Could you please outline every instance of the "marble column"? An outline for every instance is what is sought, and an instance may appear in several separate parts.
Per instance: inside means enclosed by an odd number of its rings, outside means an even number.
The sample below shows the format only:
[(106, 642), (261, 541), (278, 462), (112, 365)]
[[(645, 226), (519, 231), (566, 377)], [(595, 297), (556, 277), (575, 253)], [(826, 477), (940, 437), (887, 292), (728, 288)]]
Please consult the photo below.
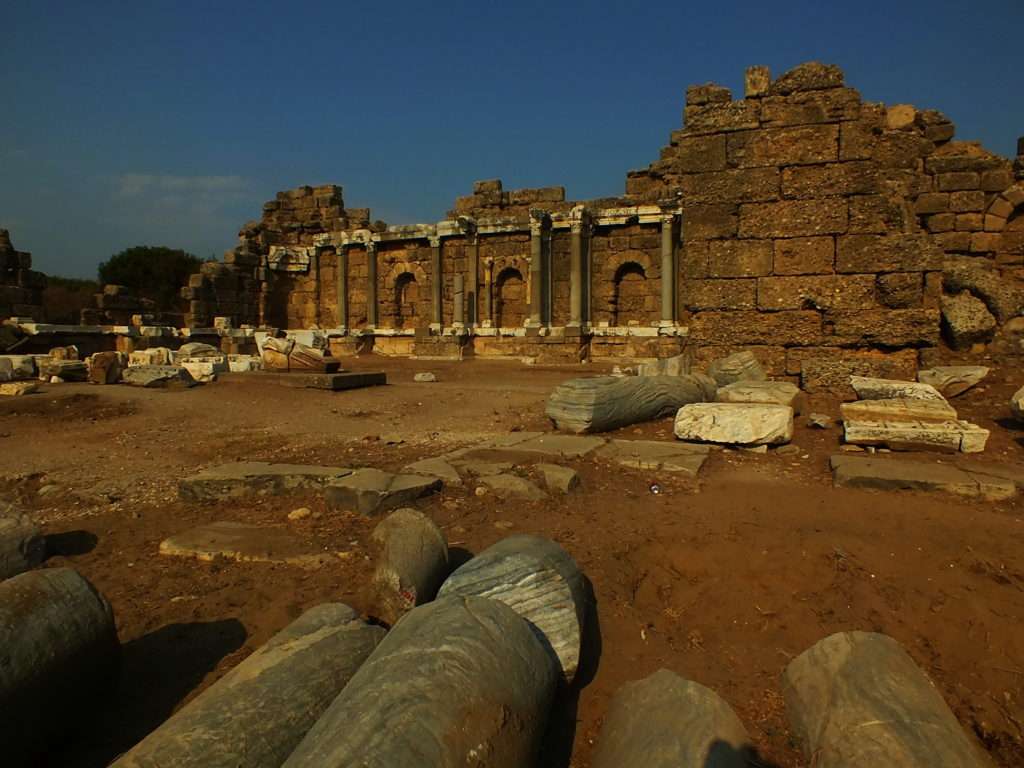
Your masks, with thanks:
[(338, 247), (337, 256), (337, 295), (338, 317), (338, 327), (345, 330), (348, 326), (348, 267), (349, 255), (347, 246), (342, 245)]
[(366, 244), (367, 266), (367, 288), (366, 292), (367, 310), (367, 327), (372, 329), (378, 326), (378, 303), (377, 264), (377, 243), (369, 240)]
[(675, 215), (663, 215), (661, 221), (661, 319), (663, 325), (675, 325), (675, 305), (676, 283), (674, 236), (675, 228)]
[(432, 288), (432, 326), (439, 330), (443, 327), (443, 282), (441, 238), (430, 238), (432, 276), (431, 280)]
[(493, 285), (494, 277), (493, 272), (494, 262), (493, 258), (488, 257), (485, 261), (484, 283), (485, 291), (485, 322), (493, 327), (494, 324), (494, 304)]
[(530, 312), (527, 325), (538, 327), (543, 324), (546, 274), (544, 252), (545, 227), (543, 218), (531, 216), (530, 223), (531, 241), (530, 239), (531, 251), (529, 270), (529, 296)]
[(467, 319), (470, 326), (475, 326), (478, 322), (478, 292), (480, 283), (479, 276), (479, 242), (476, 233), (467, 235), (466, 244), (466, 256), (469, 275), (468, 279), (469, 289), (466, 296), (468, 307)]

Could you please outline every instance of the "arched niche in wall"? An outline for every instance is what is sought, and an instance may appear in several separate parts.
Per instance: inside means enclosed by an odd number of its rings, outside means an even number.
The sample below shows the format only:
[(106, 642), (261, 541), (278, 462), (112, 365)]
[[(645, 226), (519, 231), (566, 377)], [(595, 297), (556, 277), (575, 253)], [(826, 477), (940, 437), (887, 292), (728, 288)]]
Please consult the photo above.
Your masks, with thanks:
[(523, 325), (527, 315), (526, 284), (521, 271), (514, 267), (506, 267), (497, 274), (494, 285), (494, 306), (495, 320), (494, 324), (498, 327), (517, 327)]
[(630, 250), (617, 253), (608, 258), (602, 266), (595, 289), (592, 309), (595, 322), (607, 321), (611, 326), (648, 325), (657, 320), (660, 306), (660, 268), (647, 252), (637, 250)]
[(429, 313), (423, 303), (429, 298), (425, 295), (427, 288), (427, 279), (424, 271), (418, 263), (402, 261), (393, 264), (384, 280), (385, 293), (383, 297), (382, 318), (383, 323), (397, 329), (418, 327), (429, 322)]
[(995, 245), (995, 253), (999, 263), (1014, 266), (1024, 266), (1024, 181), (1020, 181), (1004, 191), (994, 199), (987, 209), (985, 219), (985, 230), (990, 233), (998, 233), (999, 237)]
[(644, 324), (646, 320), (645, 302), (650, 292), (647, 283), (647, 275), (643, 266), (635, 261), (628, 261), (619, 266), (613, 278), (613, 292), (611, 302), (611, 324), (618, 326)]

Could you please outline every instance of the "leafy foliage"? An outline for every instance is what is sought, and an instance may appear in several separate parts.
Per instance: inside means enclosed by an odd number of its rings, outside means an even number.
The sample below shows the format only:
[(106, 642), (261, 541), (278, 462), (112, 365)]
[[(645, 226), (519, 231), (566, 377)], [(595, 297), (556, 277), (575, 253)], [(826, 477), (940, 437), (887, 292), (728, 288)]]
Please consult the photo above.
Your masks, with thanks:
[(49, 275), (47, 279), (47, 286), (43, 295), (43, 300), (47, 321), (57, 323), (75, 324), (79, 322), (81, 310), (94, 306), (94, 294), (100, 290), (100, 286), (96, 281), (74, 278), (68, 278)]
[(178, 306), (180, 289), (187, 282), (188, 276), (198, 270), (202, 262), (198, 257), (183, 250), (159, 246), (136, 246), (122, 251), (99, 265), (98, 276), (101, 284), (111, 284), (124, 285), (141, 297), (152, 299), (156, 302), (158, 310), (172, 310)]

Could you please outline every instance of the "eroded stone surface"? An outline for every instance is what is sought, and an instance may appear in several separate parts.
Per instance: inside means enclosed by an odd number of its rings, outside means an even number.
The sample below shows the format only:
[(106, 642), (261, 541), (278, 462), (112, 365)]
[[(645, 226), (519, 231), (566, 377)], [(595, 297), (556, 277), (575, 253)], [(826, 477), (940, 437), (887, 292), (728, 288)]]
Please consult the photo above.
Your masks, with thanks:
[(39, 388), (39, 383), (34, 381), (16, 381), (14, 382), (0, 383), (0, 396), (18, 397), (36, 392)]
[(766, 404), (740, 403), (702, 403), (683, 406), (675, 418), (674, 433), (679, 439), (724, 444), (749, 445), (765, 445), (786, 443), (791, 439), (793, 430), (793, 409), (787, 406)]
[(856, 445), (883, 446), (899, 450), (913, 450), (920, 449), (953, 452), (975, 453), (983, 451), (989, 436), (989, 431), (965, 421), (879, 420), (844, 420), (845, 442)]
[(910, 398), (917, 399), (945, 401), (943, 397), (936, 388), (926, 383), (855, 376), (850, 376), (850, 383), (859, 398), (863, 400), (876, 399)]
[(873, 421), (922, 421), (945, 422), (957, 420), (957, 411), (945, 401), (908, 398), (894, 398), (889, 399), (863, 400), (840, 404), (840, 410), (844, 421), (862, 420)]
[(557, 493), (567, 494), (577, 489), (581, 483), (576, 471), (570, 467), (547, 463), (536, 464), (536, 469), (541, 473), (547, 490)]
[(965, 365), (961, 366), (939, 366), (919, 371), (918, 376), (918, 381), (932, 386), (946, 398), (956, 397), (981, 382), (988, 375), (990, 368), (983, 366)]
[(716, 394), (716, 401), (726, 403), (757, 403), (787, 405), (793, 408), (796, 416), (802, 412), (803, 396), (798, 387), (790, 382), (780, 381), (740, 381), (719, 388)]
[(546, 494), (532, 482), (516, 475), (508, 474), (494, 474), (480, 477), (479, 482), (490, 489), (501, 498), (520, 498), (533, 501), (537, 501), (546, 498)]
[(637, 440), (612, 440), (596, 454), (626, 467), (647, 470), (658, 470), (696, 477), (705, 462), (710, 451), (709, 446), (701, 444), (689, 444), (677, 442), (668, 442)]
[(963, 496), (980, 497), (992, 500), (1003, 500), (1016, 495), (1017, 487), (1014, 481), (982, 472), (962, 469), (952, 465), (873, 456), (862, 456), (837, 453), (830, 458), (830, 466), (833, 472), (834, 485), (842, 487), (870, 488), (881, 490), (899, 490), (940, 491)]
[(708, 368), (708, 375), (714, 379), (720, 388), (736, 382), (753, 382), (766, 380), (767, 376), (759, 362), (752, 352), (743, 351), (713, 361)]
[(197, 527), (170, 537), (161, 542), (159, 551), (162, 555), (192, 557), (206, 562), (222, 558), (239, 562), (271, 562), (291, 564), (306, 568), (319, 568), (333, 560), (334, 556), (313, 552), (311, 547), (294, 535), (285, 530), (230, 521), (219, 521)]
[(309, 465), (279, 464), (260, 462), (238, 462), (209, 468), (191, 477), (179, 480), (179, 495), (184, 499), (194, 501), (214, 500), (252, 495), (276, 495), (299, 489), (318, 489), (352, 474), (353, 470), (344, 468)]
[(192, 377), (187, 370), (180, 366), (138, 365), (140, 366), (129, 366), (123, 373), (123, 380), (125, 384), (148, 388), (187, 387), (193, 386), (197, 383)]
[(441, 478), (408, 474), (395, 474), (372, 468), (356, 469), (344, 476), (332, 481), (325, 489), (325, 499), (330, 507), (345, 509), (353, 509), (363, 514), (372, 515), (394, 508), (407, 505), (422, 497), (439, 491), (443, 484)]

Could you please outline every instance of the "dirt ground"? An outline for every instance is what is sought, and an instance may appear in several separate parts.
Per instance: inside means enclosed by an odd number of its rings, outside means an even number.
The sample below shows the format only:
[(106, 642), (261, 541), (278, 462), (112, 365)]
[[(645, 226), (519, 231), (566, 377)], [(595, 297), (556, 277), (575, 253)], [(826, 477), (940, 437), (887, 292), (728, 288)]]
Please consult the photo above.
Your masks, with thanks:
[[(798, 417), (795, 456), (715, 451), (697, 482), (585, 459), (569, 463), (581, 473), (582, 492), (541, 502), (506, 502), (475, 494), (473, 484), (449, 488), (420, 504), (444, 528), (453, 548), (475, 553), (513, 531), (548, 535), (569, 550), (592, 583), (597, 603), (588, 622), (584, 666), (576, 684), (558, 697), (541, 765), (587, 768), (611, 697), (621, 685), (664, 666), (714, 689), (735, 708), (760, 752), (761, 765), (788, 768), (805, 765), (786, 725), (779, 676), (790, 659), (829, 633), (856, 628), (892, 634), (932, 678), (961, 722), (1003, 767), (1024, 765), (1024, 501), (983, 502), (938, 495), (832, 489), (826, 461), (840, 443), (840, 429), (812, 430)], [(337, 599), (371, 613), (361, 590), (371, 569), (364, 548), (375, 521), (329, 510), (313, 494), (197, 505), (177, 499), (177, 479), (208, 466), (242, 459), (397, 469), (409, 462), (512, 430), (551, 429), (543, 416), (543, 402), (556, 382), (582, 374), (580, 368), (544, 368), (497, 361), (435, 362), (371, 358), (346, 362), (347, 368), (387, 370), (389, 386), (342, 393), (290, 389), (241, 374), (184, 392), (68, 384), (47, 386), (42, 394), (0, 402), (0, 495), (13, 498), (43, 524), (55, 552), (47, 565), (75, 567), (95, 583), (113, 605), (123, 646), (123, 671), (115, 695), (96, 703), (93, 720), (39, 765), (92, 768), (106, 765), (310, 606)], [(285, 565), (200, 562), (158, 555), (159, 541), (194, 525), (217, 520), (249, 521), (290, 528), (305, 537), (313, 551), (344, 553), (332, 566), (313, 571)], [(1024, 435), (1008, 419), (1008, 396), (1021, 384), (1010, 369), (996, 369), (984, 384), (954, 401), (962, 416), (994, 431), (984, 461), (1024, 465)], [(671, 439), (671, 418), (622, 431), (621, 436)], [(838, 415), (838, 403), (817, 399), (808, 409)], [(413, 384), (414, 371), (434, 370), (438, 383)], [(287, 512), (305, 505), (313, 515), (290, 523)], [(928, 460), (956, 462), (956, 457), (928, 455)]]

